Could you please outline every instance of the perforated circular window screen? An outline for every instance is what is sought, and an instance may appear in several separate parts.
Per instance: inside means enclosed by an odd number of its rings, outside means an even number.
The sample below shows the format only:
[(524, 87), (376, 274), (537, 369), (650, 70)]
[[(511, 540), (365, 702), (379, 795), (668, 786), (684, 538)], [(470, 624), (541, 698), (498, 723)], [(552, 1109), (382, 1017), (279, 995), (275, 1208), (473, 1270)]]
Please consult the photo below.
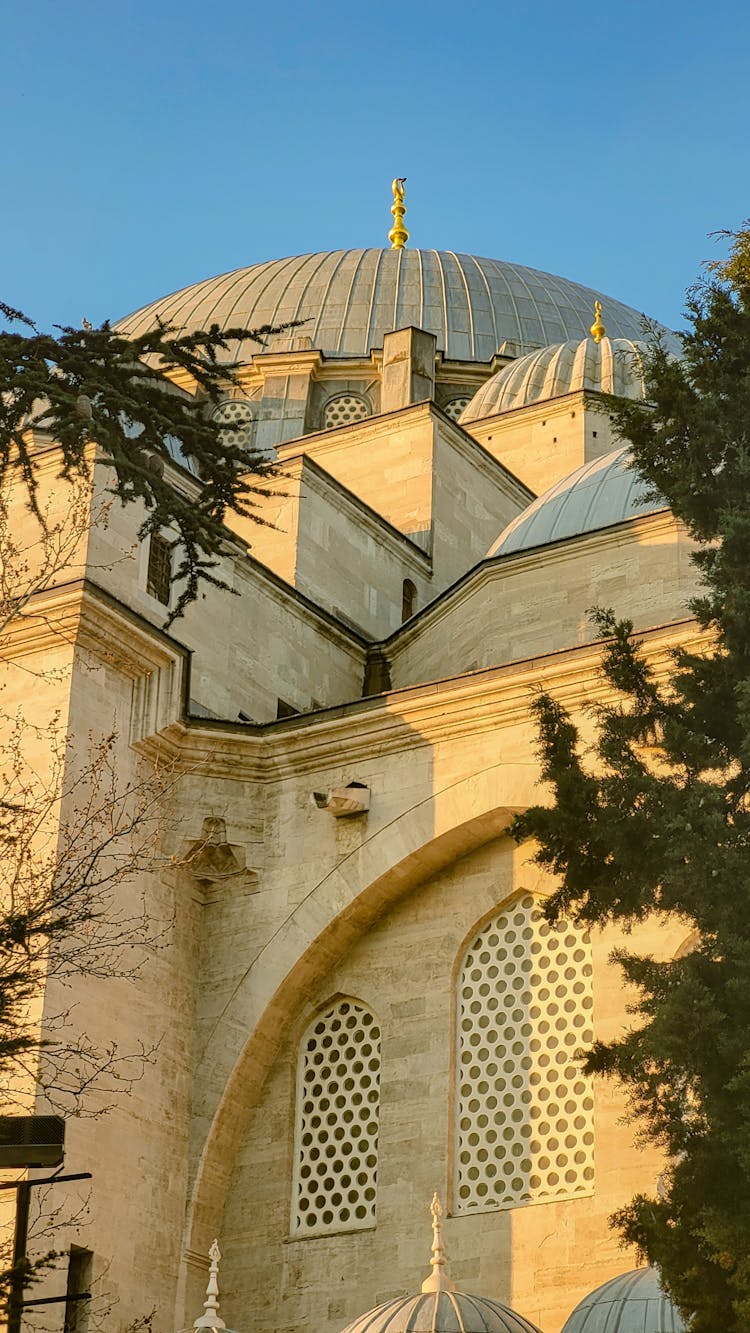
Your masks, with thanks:
[(588, 934), (565, 923), (547, 924), (536, 901), (528, 894), (502, 910), (481, 928), (469, 947), (460, 972), (457, 1000), (457, 1073), (454, 1205), (456, 1212), (491, 1209), (592, 1194), (594, 1178), (594, 1105), (590, 1080), (582, 1074), (578, 1054), (593, 1042), (591, 949)]
[(358, 394), (350, 393), (343, 393), (330, 398), (324, 408), (324, 427), (328, 429), (367, 418), (371, 415), (370, 406), (366, 399)]
[(443, 410), (446, 415), (454, 421), (458, 421), (463, 412), (470, 402), (470, 396), (460, 396), (452, 399), (444, 405)]
[(275, 461), (277, 456), (275, 448), (270, 445), (260, 449), (255, 442), (255, 417), (251, 406), (243, 400), (228, 400), (216, 407), (213, 418), (221, 424), (225, 423), (231, 427), (227, 432), (228, 442), (245, 450), (252, 455), (251, 463), (269, 463)]
[(298, 1063), (291, 1235), (332, 1233), (374, 1226), (376, 1211), (380, 1083), (380, 1029), (373, 1013), (358, 1001), (344, 997), (319, 1013), (309, 1026), (301, 1042)]
[(221, 424), (231, 427), (226, 433), (233, 443), (248, 449), (252, 448), (254, 419), (252, 410), (248, 404), (241, 400), (228, 400), (218, 405), (214, 412), (214, 420)]

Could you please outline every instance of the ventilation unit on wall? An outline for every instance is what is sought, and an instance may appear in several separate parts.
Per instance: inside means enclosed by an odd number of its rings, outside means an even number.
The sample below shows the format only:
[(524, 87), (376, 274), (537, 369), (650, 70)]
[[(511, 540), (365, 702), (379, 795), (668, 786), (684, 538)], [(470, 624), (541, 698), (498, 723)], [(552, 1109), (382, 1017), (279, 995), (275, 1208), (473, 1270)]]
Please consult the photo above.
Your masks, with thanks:
[(0, 1168), (49, 1167), (60, 1165), (64, 1159), (65, 1122), (60, 1116), (0, 1116)]

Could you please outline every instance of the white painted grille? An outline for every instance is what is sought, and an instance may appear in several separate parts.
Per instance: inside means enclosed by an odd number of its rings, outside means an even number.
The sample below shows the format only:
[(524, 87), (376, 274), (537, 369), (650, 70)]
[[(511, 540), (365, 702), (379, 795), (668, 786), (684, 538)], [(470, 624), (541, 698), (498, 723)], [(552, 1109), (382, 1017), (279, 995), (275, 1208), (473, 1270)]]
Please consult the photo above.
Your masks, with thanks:
[(302, 1040), (298, 1064), (297, 1107), (291, 1234), (319, 1234), (350, 1230), (375, 1225), (380, 1083), (380, 1030), (374, 1015), (357, 1000), (341, 999), (315, 1017)]
[(445, 404), (443, 408), (444, 413), (452, 420), (458, 421), (463, 412), (471, 400), (468, 396), (454, 398)]
[(583, 1076), (576, 1053), (592, 1044), (592, 974), (589, 939), (585, 932), (564, 923), (550, 927), (530, 894), (501, 911), (480, 930), (467, 951), (458, 985), (457, 1120), (455, 1207), (457, 1212), (502, 1208), (546, 1199), (566, 1198), (593, 1193), (594, 1163), (593, 1097), (589, 1079)]
[(343, 393), (330, 398), (324, 408), (324, 428), (329, 429), (366, 418), (370, 415), (370, 409), (366, 400), (361, 396), (350, 393)]

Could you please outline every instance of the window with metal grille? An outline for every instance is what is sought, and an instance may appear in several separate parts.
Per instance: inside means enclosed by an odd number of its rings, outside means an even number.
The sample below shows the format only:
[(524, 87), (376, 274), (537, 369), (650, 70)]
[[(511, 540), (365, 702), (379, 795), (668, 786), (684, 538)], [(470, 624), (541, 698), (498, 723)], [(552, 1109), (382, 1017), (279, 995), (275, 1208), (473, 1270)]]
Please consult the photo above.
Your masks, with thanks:
[(380, 1029), (374, 1014), (359, 1001), (343, 997), (318, 1013), (303, 1036), (298, 1059), (294, 1170), (291, 1227), (292, 1235), (333, 1233), (369, 1227), (375, 1224), (378, 1153), (380, 1079)]
[(224, 429), (228, 441), (233, 445), (251, 451), (253, 443), (254, 417), (252, 409), (245, 401), (233, 399), (220, 403), (215, 409), (213, 414), (214, 418)]
[(324, 428), (329, 429), (352, 422), (364, 419), (371, 415), (370, 405), (363, 396), (353, 393), (343, 393), (331, 397), (325, 405), (324, 414)]
[(549, 924), (532, 896), (527, 894), (499, 912), (478, 931), (465, 956), (458, 981), (457, 1012), (456, 1164), (453, 1203), (457, 1212), (505, 1208), (531, 1202), (587, 1195), (593, 1193), (594, 1159), (593, 1095), (590, 1080), (581, 1071), (579, 1053), (593, 1042), (591, 947), (587, 933), (566, 923)]
[(172, 550), (173, 544), (159, 533), (151, 533), (149, 549), (147, 577), (147, 592), (167, 607), (170, 601), (172, 570)]
[(460, 396), (452, 399), (445, 404), (443, 408), (444, 413), (453, 421), (458, 421), (471, 400), (469, 396)]

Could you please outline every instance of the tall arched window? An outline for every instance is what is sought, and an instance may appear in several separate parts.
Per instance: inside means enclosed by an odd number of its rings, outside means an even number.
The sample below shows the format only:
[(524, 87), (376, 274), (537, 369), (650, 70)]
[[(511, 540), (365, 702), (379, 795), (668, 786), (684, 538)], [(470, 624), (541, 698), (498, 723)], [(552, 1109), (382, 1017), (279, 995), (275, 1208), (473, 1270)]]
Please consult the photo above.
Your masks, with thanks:
[(374, 1014), (359, 1001), (344, 996), (320, 1011), (304, 1032), (298, 1058), (291, 1235), (325, 1234), (373, 1226), (375, 1222), (378, 1151), (380, 1082), (380, 1029)]
[(525, 895), (496, 913), (477, 933), (464, 956), (457, 986), (457, 1064), (454, 1205), (457, 1212), (511, 1207), (530, 1202), (590, 1194), (593, 1190), (594, 1162), (593, 1098), (589, 1080), (580, 1071), (579, 1051), (592, 1043), (592, 969), (588, 934), (565, 923), (549, 925), (532, 896)]

